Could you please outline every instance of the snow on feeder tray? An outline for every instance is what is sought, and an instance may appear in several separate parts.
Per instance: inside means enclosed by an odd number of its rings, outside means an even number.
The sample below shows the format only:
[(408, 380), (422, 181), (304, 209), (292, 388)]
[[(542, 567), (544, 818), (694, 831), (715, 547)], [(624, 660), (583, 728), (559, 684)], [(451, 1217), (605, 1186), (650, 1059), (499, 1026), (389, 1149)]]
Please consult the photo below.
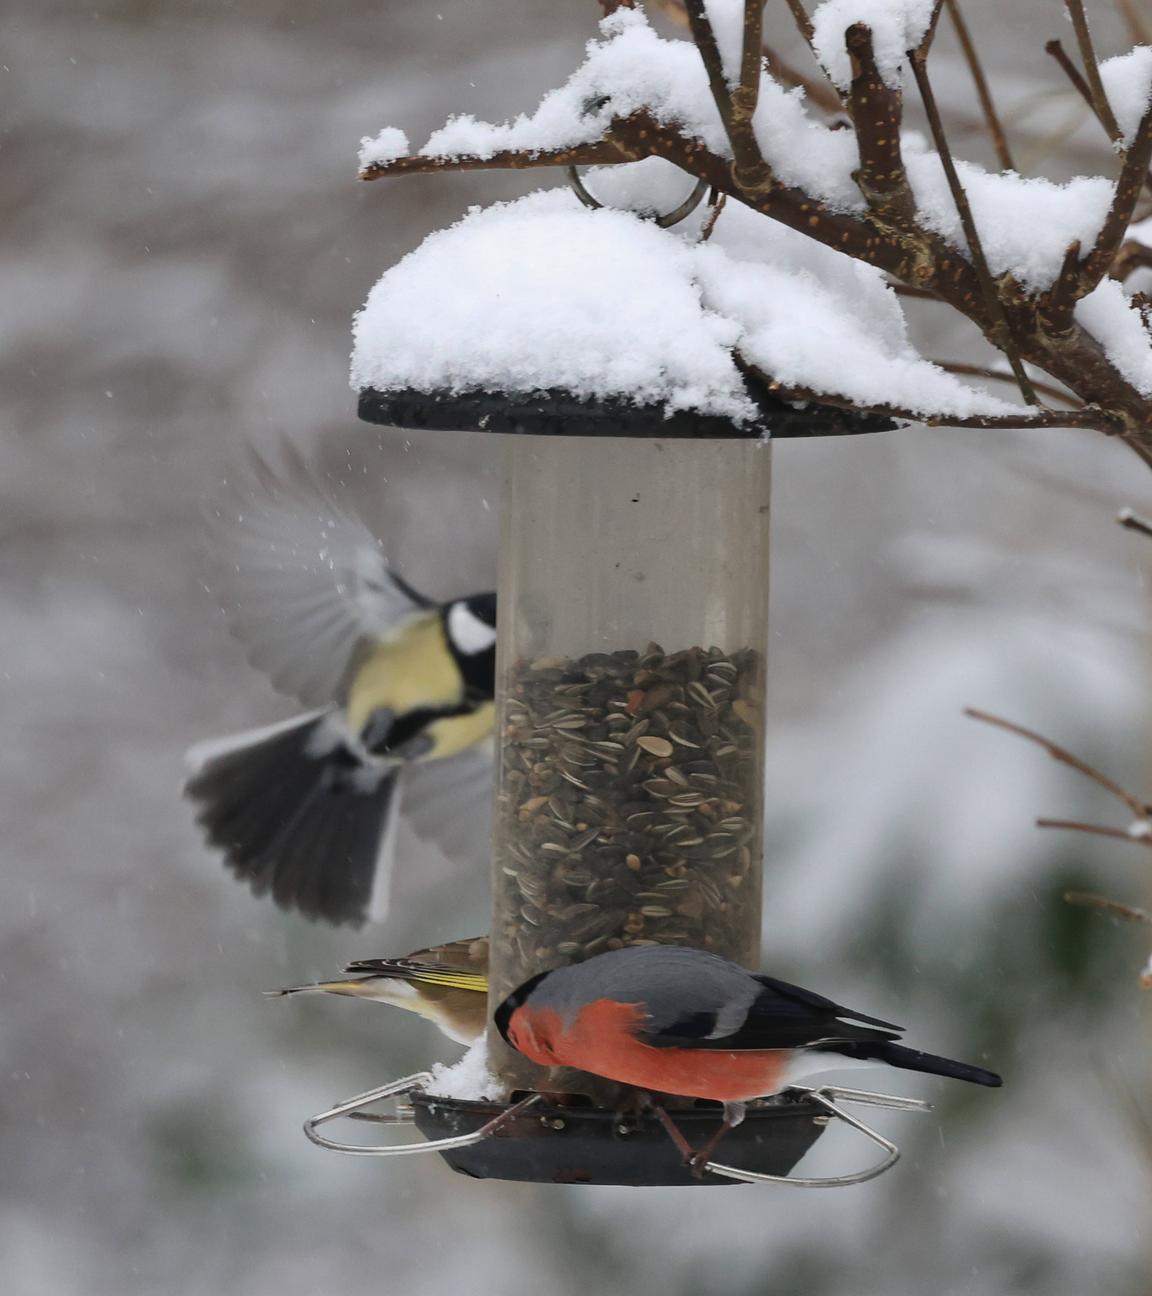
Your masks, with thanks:
[[(831, 406), (780, 399), (740, 348), (769, 336), (738, 316), (739, 282), (749, 268), (721, 248), (694, 243), (631, 212), (591, 208), (561, 189), (479, 211), (434, 236), (383, 276), (357, 319), (353, 373), (363, 419), (409, 427), (509, 432), (500, 557), (497, 669), (497, 775), (489, 993), (492, 1006), (535, 974), (626, 945), (664, 943), (704, 948), (751, 968), (759, 964), (760, 942), (771, 437), (880, 430), (890, 423)], [(861, 1173), (821, 1180), (784, 1179), (802, 1185), (861, 1182), (894, 1164), (896, 1147), (843, 1110), (841, 1100), (920, 1110), (915, 1101), (843, 1089), (795, 1090), (755, 1103), (723, 1143), (726, 1158), (694, 1177), (654, 1113), (623, 1117), (630, 1091), (577, 1071), (552, 1076), (509, 1048), (490, 1025), (486, 1056), (497, 1094), (431, 1093), (424, 1073), (355, 1097), (311, 1119), (305, 1130), (321, 1146), (364, 1156), (439, 1150), (455, 1169), (474, 1176), (548, 1182), (663, 1184), (780, 1181), (836, 1115), (884, 1148), (885, 1160)], [(341, 1116), (414, 1122), (429, 1143), (362, 1148), (329, 1140), (317, 1128)], [(669, 1110), (699, 1147), (721, 1126), (719, 1105), (685, 1102)], [(390, 1096), (410, 1098), (403, 1117), (374, 1117), (364, 1109)]]

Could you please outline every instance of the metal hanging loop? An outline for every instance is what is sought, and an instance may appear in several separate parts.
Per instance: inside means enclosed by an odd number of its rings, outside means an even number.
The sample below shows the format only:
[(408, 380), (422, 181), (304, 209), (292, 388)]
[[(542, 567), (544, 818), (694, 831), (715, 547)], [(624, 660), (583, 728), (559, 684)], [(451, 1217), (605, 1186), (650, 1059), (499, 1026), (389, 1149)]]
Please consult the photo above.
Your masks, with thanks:
[[(679, 223), (696, 210), (711, 187), (706, 180), (699, 179), (688, 197), (678, 206), (670, 212), (648, 218), (661, 228), (669, 228)], [(576, 166), (572, 165), (567, 168), (567, 178), (570, 186), (584, 205), (591, 210), (601, 209), (604, 205), (592, 195), (585, 186)]]
[(905, 1111), (931, 1111), (931, 1104), (916, 1099), (857, 1090), (827, 1087), (817, 1089), (795, 1086), (794, 1091), (805, 1093), (810, 1100), (825, 1108), (829, 1113), (860, 1132), (887, 1152), (883, 1160), (864, 1170), (848, 1175), (805, 1178), (764, 1174), (729, 1166), (715, 1161), (707, 1161), (703, 1168), (708, 1172), (740, 1182), (779, 1184), (799, 1188), (823, 1188), (854, 1185), (874, 1179), (894, 1166), (901, 1156), (898, 1146), (839, 1106), (836, 1100)]
[[(328, 1139), (317, 1132), (318, 1127), (332, 1120), (346, 1116), (356, 1118), (363, 1108), (386, 1098), (401, 1098), (418, 1089), (424, 1089), (433, 1078), (430, 1072), (420, 1072), (355, 1096), (305, 1121), (303, 1127), (305, 1135), (318, 1146), (349, 1155), (385, 1157), (447, 1151), (472, 1146), (491, 1136), (504, 1124), (540, 1100), (542, 1095), (532, 1094), (502, 1112), (472, 1133), (445, 1139), (398, 1145), (363, 1145), (343, 1143)], [(397, 1124), (412, 1124), (411, 1117), (397, 1116), (383, 1119), (380, 1123)]]

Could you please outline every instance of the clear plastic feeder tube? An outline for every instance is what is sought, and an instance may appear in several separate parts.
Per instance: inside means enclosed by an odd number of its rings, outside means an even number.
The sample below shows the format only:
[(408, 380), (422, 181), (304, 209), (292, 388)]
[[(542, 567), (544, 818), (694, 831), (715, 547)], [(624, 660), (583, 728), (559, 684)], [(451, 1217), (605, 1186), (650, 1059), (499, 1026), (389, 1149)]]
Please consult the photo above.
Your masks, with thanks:
[[(498, 777), (495, 833), (491, 971), (493, 1003), (538, 972), (625, 945), (659, 942), (700, 947), (755, 967), (760, 953), (765, 651), (767, 647), (770, 447), (756, 442), (509, 436), (501, 555), (497, 698)], [(494, 1065), (515, 1088), (531, 1087), (540, 1074), (493, 1039)]]

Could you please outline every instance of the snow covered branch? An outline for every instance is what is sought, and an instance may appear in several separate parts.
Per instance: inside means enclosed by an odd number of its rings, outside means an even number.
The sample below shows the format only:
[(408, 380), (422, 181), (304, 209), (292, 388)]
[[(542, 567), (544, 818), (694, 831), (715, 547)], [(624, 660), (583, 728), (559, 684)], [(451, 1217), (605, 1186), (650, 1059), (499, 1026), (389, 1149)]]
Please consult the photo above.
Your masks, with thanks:
[[(1120, 437), (1152, 463), (1152, 346), (1140, 306), (1123, 285), (1129, 275), (1148, 264), (1149, 253), (1129, 229), (1152, 162), (1152, 47), (1098, 63), (1079, 0), (1067, 0), (1085, 65), (1082, 74), (1061, 49), (1061, 59), (1110, 128), (1122, 158), (1117, 181), (1085, 176), (1063, 184), (1018, 176), (958, 0), (824, 0), (810, 14), (800, 0), (787, 5), (836, 93), (816, 93), (817, 82), (790, 69), (765, 44), (763, 0), (651, 0), (683, 23), (693, 40), (664, 39), (650, 26), (641, 4), (611, 4), (582, 66), (532, 112), (500, 125), (455, 116), (417, 151), (393, 128), (364, 143), (361, 174), (365, 180), (416, 173), (502, 167), (655, 166), (660, 158), (732, 201), (704, 224), (690, 221), (665, 234), (670, 255), (706, 233), (728, 260), (704, 258), (694, 272), (735, 326), (730, 355), (736, 367), (753, 368), (774, 391), (937, 425), (1000, 427), (1082, 426)], [(829, 346), (827, 335), (794, 333), (788, 348), (762, 345), (769, 305), (749, 300), (748, 285), (724, 280), (744, 273), (752, 243), (777, 246), (767, 233), (775, 223), (823, 249), (807, 260), (788, 243), (794, 300), (772, 308), (796, 314), (801, 296), (845, 279), (839, 263), (856, 262), (865, 275), (941, 302), (968, 319), (1011, 366), (1028, 407), (1013, 407), (971, 389), (944, 388), (944, 372), (914, 352), (892, 290), (885, 288), (894, 316), (887, 354), (905, 377), (879, 395), (861, 363), (836, 372), (815, 353)], [(994, 174), (954, 156), (932, 95), (926, 62), (944, 2), (961, 39), (1002, 171)], [(929, 113), (934, 149), (901, 130), (906, 84), (916, 82)], [(1030, 368), (1053, 377), (1082, 404), (1069, 412), (1042, 406)], [(847, 306), (854, 338), (868, 334), (857, 305)], [(739, 238), (729, 246), (723, 234), (743, 209)], [(851, 124), (824, 117), (840, 98)]]

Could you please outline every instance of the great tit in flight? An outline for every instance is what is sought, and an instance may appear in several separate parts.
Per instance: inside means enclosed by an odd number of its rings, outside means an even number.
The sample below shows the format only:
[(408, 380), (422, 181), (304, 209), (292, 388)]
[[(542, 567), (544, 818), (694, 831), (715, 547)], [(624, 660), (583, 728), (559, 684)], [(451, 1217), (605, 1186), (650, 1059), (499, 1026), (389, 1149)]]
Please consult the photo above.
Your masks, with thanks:
[(287, 722), (194, 747), (187, 756), (194, 772), (185, 787), (210, 844), (222, 851), (227, 866), (258, 895), (270, 894), (278, 906), (331, 924), (361, 925), (368, 915), (377, 875), (386, 883), (392, 834), (400, 804), (415, 831), (452, 855), (485, 834), (490, 812), (496, 597), (488, 591), (437, 604), (420, 594), (389, 567), (382, 545), (340, 489), (323, 482), (293, 447), (285, 445), (280, 471), (253, 453), (250, 478), (230, 505), (216, 513), (220, 563), (216, 590), (233, 634), (247, 646), (249, 662), (267, 674), (275, 687), (311, 709)]

